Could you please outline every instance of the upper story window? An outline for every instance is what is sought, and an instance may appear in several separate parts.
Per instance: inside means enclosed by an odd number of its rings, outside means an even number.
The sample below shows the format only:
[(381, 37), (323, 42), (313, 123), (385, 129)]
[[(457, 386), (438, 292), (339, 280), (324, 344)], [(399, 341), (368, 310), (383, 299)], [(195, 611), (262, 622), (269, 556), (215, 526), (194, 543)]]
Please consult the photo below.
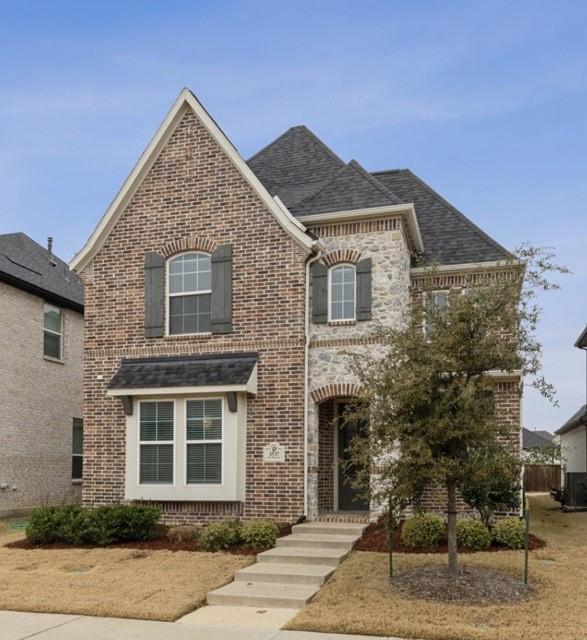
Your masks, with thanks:
[(356, 294), (356, 269), (354, 265), (346, 264), (342, 264), (331, 268), (329, 272), (329, 320), (334, 321), (355, 320)]
[(58, 360), (62, 360), (62, 342), (63, 326), (62, 309), (51, 304), (45, 303), (44, 308), (44, 337), (43, 350), (44, 356), (50, 358)]
[(170, 335), (181, 334), (204, 333), (211, 331), (211, 279), (212, 275), (211, 262), (211, 256), (205, 253), (195, 252), (180, 255), (168, 260), (168, 330)]

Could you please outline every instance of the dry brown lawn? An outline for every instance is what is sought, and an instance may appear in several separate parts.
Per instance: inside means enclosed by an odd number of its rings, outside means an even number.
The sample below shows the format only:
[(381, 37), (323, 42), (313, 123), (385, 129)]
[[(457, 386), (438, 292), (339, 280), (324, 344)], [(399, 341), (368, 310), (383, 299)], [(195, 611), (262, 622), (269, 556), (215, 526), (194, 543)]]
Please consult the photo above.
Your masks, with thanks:
[[(252, 562), (252, 558), (221, 553), (146, 551), (119, 548), (93, 549), (11, 549), (1, 546), (0, 551), (0, 609), (20, 611), (66, 613), (172, 621), (202, 605), (209, 591), (230, 582), (236, 571)], [(22, 534), (2, 536), (2, 544), (18, 539)]]
[[(407, 598), (391, 592), (388, 585), (388, 555), (380, 553), (353, 552), (309, 606), (286, 627), (291, 629), (443, 640), (550, 640), (557, 638), (568, 640), (586, 640), (587, 622), (587, 513), (562, 513), (549, 496), (531, 496), (532, 519), (531, 532), (547, 540), (547, 547), (530, 553), (530, 579), (536, 588), (535, 596), (526, 602), (496, 605), (468, 605)], [(461, 557), (463, 565), (488, 567), (522, 576), (524, 552), (472, 553)], [(397, 570), (445, 562), (445, 556), (397, 554), (394, 558)]]

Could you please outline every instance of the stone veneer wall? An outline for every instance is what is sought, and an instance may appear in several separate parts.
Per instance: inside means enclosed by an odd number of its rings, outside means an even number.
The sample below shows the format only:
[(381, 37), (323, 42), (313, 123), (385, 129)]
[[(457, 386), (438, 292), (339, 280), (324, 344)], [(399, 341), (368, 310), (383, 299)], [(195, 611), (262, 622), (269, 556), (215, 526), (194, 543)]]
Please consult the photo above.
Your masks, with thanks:
[[(161, 502), (164, 521), (171, 523), (197, 523), (229, 516), (264, 517), (293, 521), (304, 513), (304, 412), (305, 251), (286, 233), (192, 112), (185, 114), (108, 237), (105, 244), (81, 274), (86, 284), (85, 403), (85, 460), (83, 502), (87, 505), (116, 503), (124, 499), (125, 461), (125, 417), (120, 400), (106, 395), (107, 385), (124, 357), (182, 355), (258, 351), (258, 394), (248, 396), (246, 479), (246, 502)], [(233, 330), (230, 334), (149, 338), (144, 336), (144, 252), (155, 251), (164, 256), (196, 247), (209, 248), (230, 243), (233, 253)], [(286, 447), (286, 464), (263, 463), (262, 447), (275, 440)]]
[[(410, 254), (401, 220), (397, 217), (359, 222), (321, 225), (311, 229), (320, 239), (325, 248), (327, 264), (332, 264), (331, 256), (338, 255), (343, 259), (359, 260), (368, 257), (372, 258), (372, 319), (368, 321), (320, 324), (310, 323), (309, 368), (309, 388), (311, 394), (331, 385), (339, 385), (340, 391), (334, 386), (321, 400), (349, 395), (343, 385), (353, 385), (356, 381), (349, 369), (349, 355), (354, 354), (364, 358), (374, 358), (383, 351), (375, 334), (379, 326), (398, 327), (408, 319), (410, 296)], [(333, 439), (321, 440), (319, 403), (310, 398), (308, 409), (308, 518), (315, 518), (321, 510), (331, 510), (325, 507), (327, 494), (324, 485), (327, 477), (320, 465), (328, 463), (330, 453), (323, 449), (333, 449)]]
[(0, 516), (43, 504), (79, 500), (82, 487), (71, 479), (72, 441), (72, 418), (82, 418), (82, 374), (84, 321), (82, 313), (63, 308), (63, 361), (57, 362), (44, 359), (43, 352), (44, 299), (0, 281), (0, 343), (2, 347), (2, 359), (0, 379), (0, 484), (8, 486), (0, 492)]

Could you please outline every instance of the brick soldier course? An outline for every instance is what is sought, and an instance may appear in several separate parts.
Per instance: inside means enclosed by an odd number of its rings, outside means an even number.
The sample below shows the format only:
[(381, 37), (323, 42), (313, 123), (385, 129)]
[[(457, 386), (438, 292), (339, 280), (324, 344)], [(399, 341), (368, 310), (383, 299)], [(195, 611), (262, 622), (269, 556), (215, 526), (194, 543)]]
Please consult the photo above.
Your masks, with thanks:
[[(454, 274), (490, 268), (510, 255), (410, 173), (369, 174), (354, 161), (346, 164), (304, 127), (293, 127), (246, 163), (189, 91), (183, 91), (117, 198), (72, 264), (86, 285), (86, 309), (84, 388), (85, 444), (83, 504), (108, 504), (140, 497), (160, 504), (167, 523), (200, 522), (229, 517), (267, 517), (294, 522), (304, 515), (309, 519), (344, 511), (336, 501), (337, 485), (333, 402), (361, 394), (343, 352), (352, 350), (368, 358), (382, 351), (376, 332), (380, 325), (398, 327), (409, 319), (412, 290), (417, 286), (416, 261), (438, 262)], [(209, 492), (226, 490), (227, 499), (206, 498), (206, 486), (186, 484), (184, 470), (174, 457), (175, 480), (168, 488), (142, 486), (131, 473), (139, 442), (129, 440), (137, 419), (137, 400), (203, 398), (210, 387), (225, 400), (224, 428), (228, 437), (232, 409), (236, 411), (238, 447), (233, 463), (238, 469), (235, 486), (211, 487)], [(212, 256), (212, 275), (218, 250), (229, 256), (230, 272), (224, 323), (215, 324), (215, 283), (212, 287), (212, 329), (200, 334), (169, 334), (165, 287), (156, 297), (164, 324), (152, 331), (144, 317), (153, 311), (146, 264), (157, 264), (166, 270), (173, 257), (194, 252)], [(149, 367), (160, 367), (161, 358), (227, 355), (253, 352), (258, 364), (245, 392), (240, 386), (234, 401), (230, 385), (194, 387), (187, 379), (183, 390), (159, 382), (157, 388), (116, 390), (126, 401), (112, 395), (111, 381), (126, 359), (143, 358)], [(353, 281), (353, 317), (332, 318), (335, 268), (347, 265)], [(519, 380), (498, 383), (498, 409), (516, 434), (519, 430)], [(464, 242), (465, 258), (455, 249), (446, 253), (445, 226), (434, 221), (450, 219), (453, 248)], [(273, 461), (267, 452), (271, 444), (279, 456)], [(175, 424), (178, 439), (183, 425)]]

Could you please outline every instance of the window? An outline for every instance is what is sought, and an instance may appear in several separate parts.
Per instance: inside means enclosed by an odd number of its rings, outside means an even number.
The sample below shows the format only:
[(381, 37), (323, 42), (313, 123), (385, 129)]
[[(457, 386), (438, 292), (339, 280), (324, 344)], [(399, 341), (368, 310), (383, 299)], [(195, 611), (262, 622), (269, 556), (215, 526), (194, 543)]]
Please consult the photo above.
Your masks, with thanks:
[(329, 320), (334, 321), (355, 320), (355, 308), (356, 270), (354, 265), (339, 265), (331, 269), (329, 273), (330, 279), (330, 293)]
[(440, 314), (448, 306), (449, 292), (446, 290), (442, 290), (438, 291), (430, 292), (427, 299), (428, 305), (428, 312)]
[(83, 420), (74, 417), (72, 428), (72, 480), (81, 480), (83, 476)]
[(139, 469), (139, 484), (174, 484), (174, 401), (149, 401), (140, 403), (139, 430), (139, 448), (140, 452)]
[(211, 256), (203, 253), (190, 253), (177, 256), (168, 262), (168, 330), (170, 335), (179, 334), (202, 333), (211, 331)]
[(62, 310), (58, 307), (45, 303), (44, 308), (44, 348), (43, 352), (45, 357), (61, 360), (62, 356)]
[(222, 484), (222, 448), (223, 426), (222, 399), (190, 400), (186, 400), (186, 484)]

